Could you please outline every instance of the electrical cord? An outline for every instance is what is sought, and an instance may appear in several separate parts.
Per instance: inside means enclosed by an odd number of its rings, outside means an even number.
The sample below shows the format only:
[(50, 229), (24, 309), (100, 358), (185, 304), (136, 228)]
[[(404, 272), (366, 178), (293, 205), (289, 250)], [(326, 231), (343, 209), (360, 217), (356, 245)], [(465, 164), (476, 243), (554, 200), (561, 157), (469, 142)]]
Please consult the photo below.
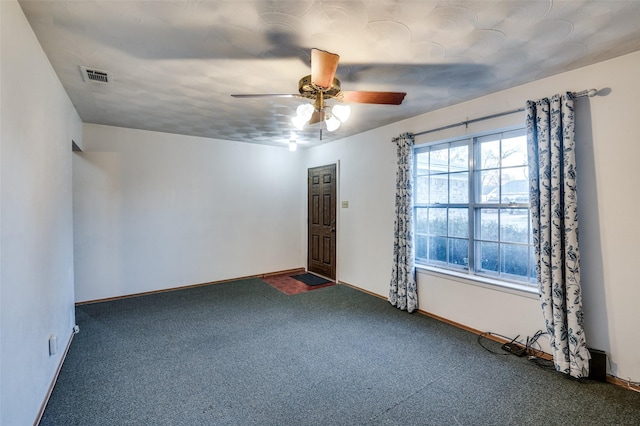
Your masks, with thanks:
[[(539, 329), (532, 337), (527, 337), (524, 344), (517, 340), (519, 336), (512, 338), (493, 332), (485, 332), (478, 335), (477, 339), (478, 343), (482, 348), (495, 355), (518, 355), (505, 349), (503, 344), (501, 352), (495, 351), (483, 344), (483, 339), (497, 343), (496, 341), (488, 338), (487, 336), (496, 336), (505, 339), (511, 344), (515, 343), (524, 346), (524, 353), (528, 355), (527, 359), (536, 366), (546, 370), (556, 371), (554, 360), (550, 360), (536, 356), (534, 352), (543, 352), (540, 344), (538, 340), (547, 333)], [(640, 382), (631, 380), (630, 378), (624, 379), (610, 374), (608, 375), (626, 384), (629, 389), (638, 392), (640, 387)], [(611, 361), (608, 356), (609, 370), (611, 370)]]
[(540, 337), (546, 334), (546, 333), (541, 330), (538, 330), (531, 338), (527, 337), (526, 352), (529, 356), (535, 356), (533, 353), (536, 349), (533, 348), (533, 344), (537, 346), (537, 351), (542, 352), (542, 349), (538, 341)]
[[(519, 350), (526, 345), (516, 339), (520, 338), (520, 334), (514, 338), (512, 338), (493, 332), (484, 332), (478, 336), (478, 344), (486, 350), (494, 354), (499, 355), (505, 355), (516, 354), (512, 351), (507, 350), (506, 346), (516, 344)], [(488, 335), (500, 337), (508, 341), (508, 343), (503, 344), (501, 347), (504, 352), (498, 352), (494, 351), (482, 344), (481, 338), (487, 338)], [(486, 340), (491, 340), (490, 338)], [(524, 350), (522, 353), (524, 354)]]
[(511, 353), (505, 352), (500, 352), (494, 351), (491, 349), (482, 344), (482, 338), (486, 338), (484, 339), (489, 340), (486, 336), (491, 335), (496, 335), (502, 337), (504, 337), (491, 332), (484, 332), (486, 333), (479, 334), (477, 340), (479, 345), (486, 350), (491, 353), (497, 355), (508, 355)]
[[(520, 357), (528, 354), (529, 360), (540, 359), (535, 355), (535, 351), (542, 352), (541, 346), (538, 341), (540, 337), (547, 334), (541, 330), (539, 330), (531, 337), (527, 337), (523, 343), (517, 339), (521, 336), (519, 335), (513, 338), (493, 332), (485, 332), (478, 335), (478, 344), (486, 350), (496, 355), (507, 355), (512, 354)], [(483, 338), (489, 340), (486, 336), (496, 336), (508, 341), (501, 346), (502, 352), (498, 352), (491, 349), (483, 344)]]
[(549, 360), (542, 358), (534, 356), (530, 356), (528, 359), (531, 363), (543, 369), (555, 371), (556, 370), (555, 365), (555, 363), (551, 360)]

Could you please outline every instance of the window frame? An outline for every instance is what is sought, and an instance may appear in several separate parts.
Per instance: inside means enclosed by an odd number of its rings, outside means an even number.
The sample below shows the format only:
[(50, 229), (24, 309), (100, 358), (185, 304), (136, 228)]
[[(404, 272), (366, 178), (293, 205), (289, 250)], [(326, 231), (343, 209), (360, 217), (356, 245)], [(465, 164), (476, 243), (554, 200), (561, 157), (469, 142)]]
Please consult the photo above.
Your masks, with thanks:
[[(415, 259), (416, 267), (434, 271), (440, 273), (513, 289), (525, 290), (530, 293), (537, 292), (530, 209), (529, 201), (521, 202), (504, 200), (501, 192), (504, 186), (501, 176), (505, 170), (520, 168), (528, 172), (528, 160), (515, 165), (505, 165), (502, 150), (498, 158), (498, 166), (486, 168), (478, 167), (481, 151), (481, 144), (491, 139), (500, 141), (500, 150), (504, 146), (503, 141), (510, 138), (526, 136), (526, 128), (523, 124), (506, 128), (494, 129), (447, 139), (414, 145), (414, 241)], [(448, 151), (448, 158), (452, 147), (467, 146), (467, 203), (451, 202), (452, 187), (447, 187), (447, 203), (436, 203), (428, 197), (426, 202), (423, 194), (419, 194), (418, 190), (425, 187), (419, 185), (419, 179), (426, 179), (430, 190), (430, 176), (438, 175), (431, 172), (431, 155), (429, 155), (428, 173), (422, 173), (418, 165), (419, 154), (426, 151), (432, 152), (445, 147)], [(452, 264), (450, 243), (459, 236), (451, 235), (449, 213), (452, 209), (466, 208), (468, 230), (466, 235), (467, 247), (467, 255), (466, 264)], [(528, 238), (526, 242), (503, 239), (502, 216), (509, 212), (515, 213), (526, 210)], [(527, 250), (526, 272), (522, 275), (507, 274), (508, 259), (501, 254), (509, 247), (523, 247)], [(445, 210), (446, 224), (446, 235), (438, 236), (430, 228), (431, 222), (427, 220), (426, 231), (424, 225), (419, 225), (418, 219), (421, 211), (429, 213), (440, 207)], [(498, 254), (498, 265), (496, 270), (486, 270), (477, 261), (480, 245), (483, 241), (495, 243)], [(499, 176), (496, 188), (498, 192), (497, 202), (488, 202), (481, 192), (483, 188), (480, 182), (480, 173), (489, 170)], [(480, 224), (481, 214), (495, 209), (498, 237), (490, 242), (480, 234)], [(431, 256), (431, 240), (436, 237), (444, 238), (446, 255), (444, 260), (434, 260)], [(446, 175), (450, 186), (452, 171), (450, 158), (448, 159)], [(421, 236), (425, 257), (418, 257), (418, 241)]]

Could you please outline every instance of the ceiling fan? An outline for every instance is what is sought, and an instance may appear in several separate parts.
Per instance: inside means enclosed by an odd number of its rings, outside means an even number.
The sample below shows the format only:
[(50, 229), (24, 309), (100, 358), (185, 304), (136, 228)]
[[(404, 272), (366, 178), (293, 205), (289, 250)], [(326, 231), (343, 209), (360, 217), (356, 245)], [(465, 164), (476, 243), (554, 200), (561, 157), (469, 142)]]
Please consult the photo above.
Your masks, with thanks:
[[(328, 131), (334, 131), (347, 119), (350, 113), (349, 107), (341, 103), (354, 103), (400, 105), (405, 97), (405, 92), (350, 91), (343, 91), (339, 80), (335, 77), (340, 55), (314, 48), (311, 51), (311, 74), (301, 78), (298, 83), (299, 94), (232, 94), (231, 96), (237, 98), (286, 97), (304, 98), (314, 100), (313, 105), (309, 104), (300, 105), (297, 109), (297, 115), (292, 118), (293, 125), (300, 130), (307, 124), (325, 123)], [(330, 107), (326, 104), (326, 100), (336, 99), (340, 103)]]

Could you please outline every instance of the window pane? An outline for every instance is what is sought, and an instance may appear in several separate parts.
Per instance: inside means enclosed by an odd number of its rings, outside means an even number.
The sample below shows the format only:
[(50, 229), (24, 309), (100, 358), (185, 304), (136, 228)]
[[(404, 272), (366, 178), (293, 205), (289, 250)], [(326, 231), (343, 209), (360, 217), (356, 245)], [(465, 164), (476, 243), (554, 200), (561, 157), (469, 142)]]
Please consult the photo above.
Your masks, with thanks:
[(448, 172), (449, 157), (449, 153), (448, 144), (444, 144), (446, 145), (430, 150), (430, 163), (429, 168), (431, 174), (438, 173), (444, 173)]
[(450, 172), (467, 171), (469, 166), (468, 155), (469, 150), (468, 145), (464, 145), (454, 146), (450, 148), (450, 165), (449, 170)]
[(493, 140), (482, 141), (480, 144), (480, 160), (476, 167), (480, 169), (484, 169), (495, 168), (500, 166), (500, 142), (498, 138)]
[(500, 209), (500, 241), (527, 244), (529, 240), (529, 224), (527, 212), (527, 209), (521, 209), (507, 208), (505, 209)]
[(479, 238), (483, 240), (498, 241), (499, 236), (498, 229), (498, 209), (479, 209), (479, 220), (480, 224), (479, 231)]
[(464, 239), (449, 239), (449, 250), (450, 248), (449, 257), (449, 263), (453, 265), (464, 266), (466, 267), (468, 264), (468, 240)]
[(428, 242), (428, 249), (429, 251), (428, 256), (429, 260), (433, 261), (446, 262), (446, 252), (447, 248), (446, 243), (447, 241), (446, 237), (429, 237)]
[(501, 273), (523, 277), (528, 277), (528, 265), (529, 259), (528, 246), (523, 246), (508, 244), (501, 244)]
[(481, 195), (480, 202), (485, 203), (499, 203), (499, 182), (500, 174), (499, 170), (488, 170), (486, 171), (482, 171), (476, 175), (479, 176), (477, 185), (479, 186)]
[(468, 203), (469, 179), (468, 172), (461, 172), (459, 173), (452, 173), (450, 176), (450, 203)]
[(429, 191), (429, 176), (420, 176), (415, 179), (415, 204), (425, 204), (429, 202), (429, 197), (428, 199)]
[(438, 175), (432, 175), (430, 178), (430, 198), (429, 202), (432, 204), (446, 204), (448, 201), (448, 193), (449, 189), (448, 182), (448, 174), (442, 174)]
[(526, 136), (519, 136), (503, 139), (502, 144), (502, 166), (505, 167), (525, 165), (528, 165)]
[(429, 169), (429, 151), (416, 151), (415, 156), (416, 167), (415, 168), (415, 175), (419, 176), (427, 174)]
[(479, 248), (478, 253), (480, 261), (480, 265), (479, 269), (485, 271), (498, 272), (499, 260), (499, 243), (480, 242), (478, 244)]
[(449, 211), (448, 236), (468, 238), (469, 225), (468, 220), (468, 208), (450, 208)]
[(429, 214), (429, 229), (428, 231), (429, 235), (447, 236), (447, 219), (446, 215), (447, 213), (446, 208), (428, 208)]
[(502, 170), (501, 203), (529, 203), (529, 192), (528, 169), (524, 167), (516, 167), (518, 168), (504, 169)]
[(427, 237), (424, 235), (415, 235), (415, 255), (416, 259), (426, 259), (427, 257)]
[(424, 208), (416, 208), (415, 221), (415, 232), (425, 234), (428, 232), (428, 209)]

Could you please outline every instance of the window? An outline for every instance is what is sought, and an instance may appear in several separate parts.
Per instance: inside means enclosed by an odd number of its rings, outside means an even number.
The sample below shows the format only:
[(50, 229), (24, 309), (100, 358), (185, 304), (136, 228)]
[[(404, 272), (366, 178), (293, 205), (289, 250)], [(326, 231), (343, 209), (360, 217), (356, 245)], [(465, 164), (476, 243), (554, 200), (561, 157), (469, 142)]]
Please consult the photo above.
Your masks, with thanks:
[(533, 286), (536, 282), (529, 205), (528, 163), (525, 128), (415, 147), (415, 255), (416, 263)]

